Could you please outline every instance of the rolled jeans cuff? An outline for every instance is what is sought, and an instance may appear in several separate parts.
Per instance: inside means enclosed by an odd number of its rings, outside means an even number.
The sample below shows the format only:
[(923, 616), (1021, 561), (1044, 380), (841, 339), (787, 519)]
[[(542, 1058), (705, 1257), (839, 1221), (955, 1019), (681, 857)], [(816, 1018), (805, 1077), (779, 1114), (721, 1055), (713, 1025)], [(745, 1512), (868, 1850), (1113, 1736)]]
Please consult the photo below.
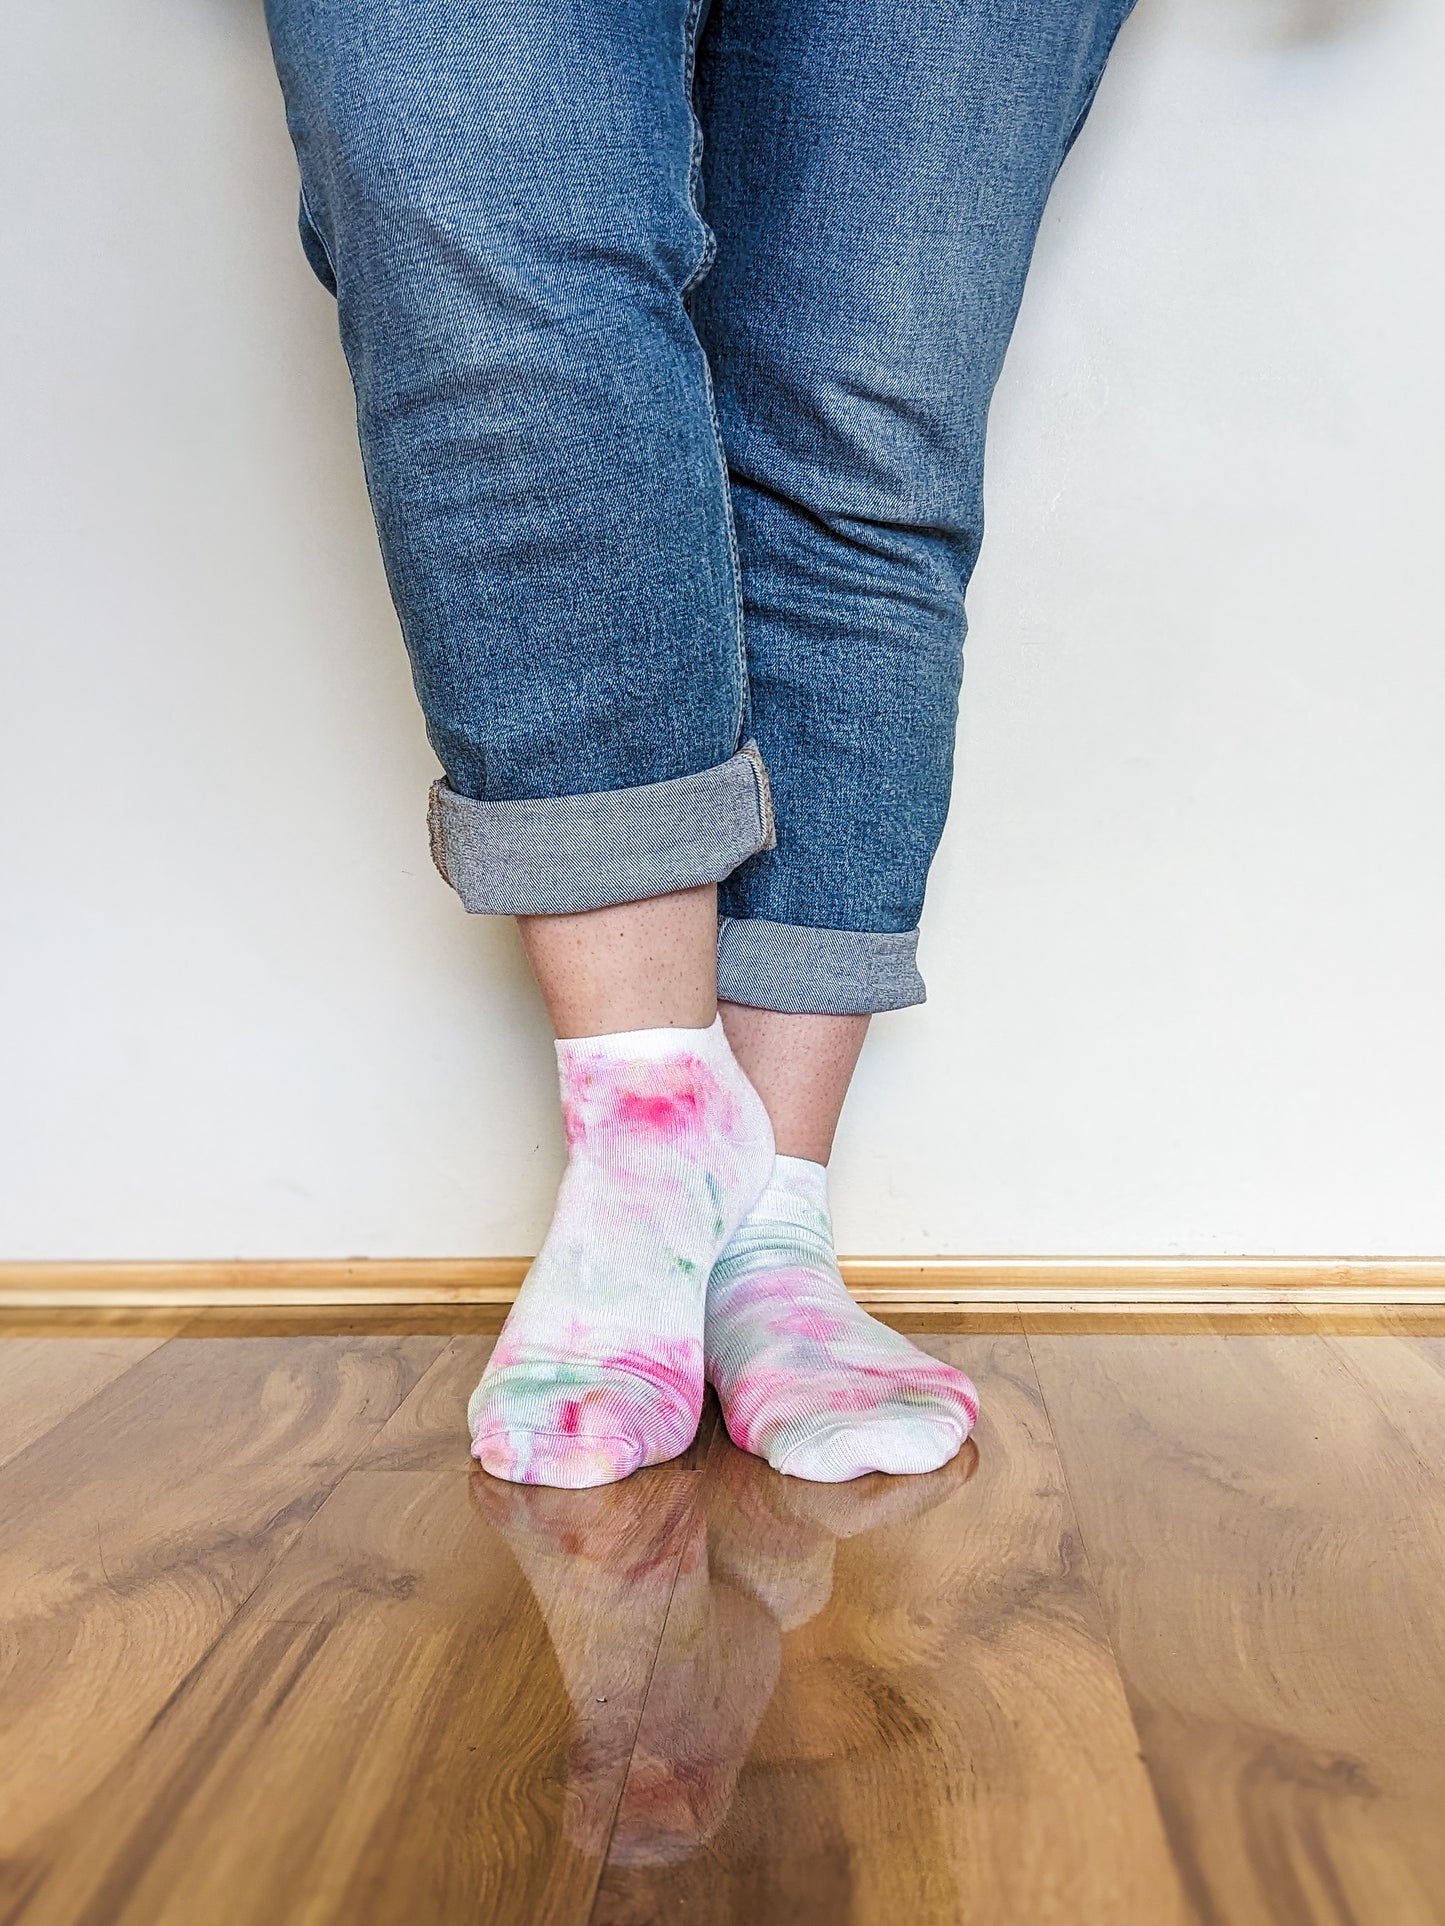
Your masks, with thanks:
[(763, 919), (720, 919), (718, 958), (718, 994), (722, 1000), (784, 1013), (869, 1014), (916, 1005), (926, 999), (926, 990), (916, 964), (918, 932), (866, 932), (791, 926)]
[(775, 841), (768, 777), (757, 746), (749, 741), (734, 757), (694, 775), (582, 796), (495, 801), (463, 797), (443, 778), (431, 786), (429, 826), (433, 862), (470, 913), (525, 915), (578, 912), (663, 895), (723, 879), (750, 856)]

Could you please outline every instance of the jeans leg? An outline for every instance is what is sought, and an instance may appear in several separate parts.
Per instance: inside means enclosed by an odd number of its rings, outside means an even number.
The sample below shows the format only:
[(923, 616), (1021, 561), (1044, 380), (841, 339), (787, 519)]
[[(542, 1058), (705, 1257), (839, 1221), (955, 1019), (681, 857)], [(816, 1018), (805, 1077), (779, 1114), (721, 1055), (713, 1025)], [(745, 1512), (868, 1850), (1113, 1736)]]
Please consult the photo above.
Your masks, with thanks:
[(470, 909), (519, 912), (583, 909), (719, 879), (771, 837), (766, 774), (746, 731), (741, 615), (729, 496), (705, 359), (685, 299), (710, 259), (713, 239), (699, 212), (691, 72), (700, 0), (596, 0), (596, 4), (527, 7), (505, 0), (269, 0), (268, 21), (303, 181), (303, 242), (314, 268), (336, 295), (377, 528), (431, 740), (447, 774), (432, 794), (433, 854)]
[(782, 1010), (841, 1012), (887, 1009), (923, 1000), (914, 955), (925, 882), (948, 806), (964, 626), (964, 596), (981, 541), (984, 428), (1048, 192), (1090, 101), (1129, 0), (952, 0), (920, 7), (891, 0), (716, 0), (698, 64), (708, 217), (719, 237), (717, 265), (693, 297), (693, 315), (712, 362), (742, 560), (752, 720), (773, 783), (777, 846), (748, 860), (723, 887), (719, 983), (726, 998)]

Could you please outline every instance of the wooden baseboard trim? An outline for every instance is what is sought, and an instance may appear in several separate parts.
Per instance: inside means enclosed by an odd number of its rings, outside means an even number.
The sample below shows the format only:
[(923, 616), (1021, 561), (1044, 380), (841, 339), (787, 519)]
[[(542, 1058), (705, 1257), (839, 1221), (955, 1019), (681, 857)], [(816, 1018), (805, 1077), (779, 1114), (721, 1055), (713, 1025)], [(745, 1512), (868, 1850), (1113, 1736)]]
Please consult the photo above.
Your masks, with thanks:
[[(844, 1279), (859, 1302), (892, 1308), (1042, 1304), (1098, 1307), (1297, 1304), (1352, 1305), (1445, 1305), (1445, 1258), (1057, 1257), (867, 1257), (843, 1258)], [(43, 1263), (0, 1263), (0, 1307), (15, 1309), (348, 1306), (505, 1304), (514, 1299), (529, 1258), (460, 1259)]]

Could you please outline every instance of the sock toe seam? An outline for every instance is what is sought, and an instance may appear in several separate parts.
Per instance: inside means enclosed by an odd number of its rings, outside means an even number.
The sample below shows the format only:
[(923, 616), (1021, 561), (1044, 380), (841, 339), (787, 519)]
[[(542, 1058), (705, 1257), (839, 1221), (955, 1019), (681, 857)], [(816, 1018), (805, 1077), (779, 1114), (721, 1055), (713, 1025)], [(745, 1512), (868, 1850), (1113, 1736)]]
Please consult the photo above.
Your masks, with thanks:
[(847, 1420), (821, 1426), (808, 1432), (788, 1446), (775, 1466), (781, 1472), (790, 1458), (801, 1451), (825, 1449), (840, 1435), (872, 1429), (895, 1429), (901, 1424), (920, 1422), (930, 1425), (941, 1425), (954, 1434), (960, 1448), (969, 1431), (947, 1413), (916, 1414), (908, 1419), (886, 1419), (880, 1414), (860, 1414)]
[(498, 1441), (507, 1442), (523, 1433), (530, 1439), (543, 1439), (566, 1445), (570, 1448), (586, 1451), (608, 1445), (632, 1447), (645, 1452), (646, 1442), (638, 1437), (615, 1434), (590, 1433), (585, 1437), (544, 1427), (517, 1424), (509, 1426), (495, 1426), (479, 1429), (472, 1437), (475, 1446)]

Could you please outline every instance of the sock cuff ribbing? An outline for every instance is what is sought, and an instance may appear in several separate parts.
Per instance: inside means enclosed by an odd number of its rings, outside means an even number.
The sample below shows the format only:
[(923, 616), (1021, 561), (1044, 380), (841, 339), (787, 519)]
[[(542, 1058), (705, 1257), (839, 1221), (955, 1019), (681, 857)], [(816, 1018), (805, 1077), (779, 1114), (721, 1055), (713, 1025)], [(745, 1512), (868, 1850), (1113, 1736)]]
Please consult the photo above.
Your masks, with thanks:
[(714, 1060), (732, 1057), (719, 1016), (706, 1028), (667, 1027), (635, 1030), (556, 1040), (558, 1065), (564, 1069), (579, 1058), (602, 1059), (619, 1062), (653, 1060), (689, 1054)]
[(827, 1213), (829, 1207), (827, 1170), (825, 1166), (811, 1160), (780, 1155), (775, 1156), (774, 1168), (768, 1188), (802, 1199), (815, 1208)]

